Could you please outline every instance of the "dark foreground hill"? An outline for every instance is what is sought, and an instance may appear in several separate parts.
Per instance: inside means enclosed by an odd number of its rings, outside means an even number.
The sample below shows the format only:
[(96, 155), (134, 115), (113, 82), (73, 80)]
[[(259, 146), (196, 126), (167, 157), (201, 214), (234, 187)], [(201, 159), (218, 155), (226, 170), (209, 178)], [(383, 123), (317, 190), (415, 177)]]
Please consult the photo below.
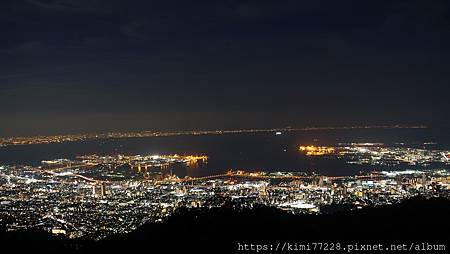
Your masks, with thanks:
[(177, 252), (200, 253), (251, 253), (236, 251), (245, 244), (268, 244), (274, 246), (287, 241), (299, 243), (311, 242), (346, 243), (397, 243), (424, 242), (444, 244), (448, 244), (450, 224), (450, 199), (429, 199), (415, 198), (396, 205), (343, 212), (327, 215), (293, 215), (273, 208), (263, 207), (251, 210), (237, 210), (230, 208), (191, 210), (181, 210), (162, 224), (147, 224), (126, 235), (116, 235), (98, 242), (82, 241), (73, 241), (54, 237), (42, 232), (31, 231), (2, 233), (0, 237), (1, 246), (3, 250), (9, 249), (15, 253), (21, 253), (25, 251), (29, 253), (168, 253)]

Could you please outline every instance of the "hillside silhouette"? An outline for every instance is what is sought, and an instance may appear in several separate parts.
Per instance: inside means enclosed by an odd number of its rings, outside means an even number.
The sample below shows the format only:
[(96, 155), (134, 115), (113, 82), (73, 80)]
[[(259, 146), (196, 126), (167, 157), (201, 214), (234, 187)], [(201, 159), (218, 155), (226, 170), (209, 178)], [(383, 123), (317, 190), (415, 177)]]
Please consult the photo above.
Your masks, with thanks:
[(44, 232), (35, 231), (13, 232), (5, 232), (0, 235), (0, 241), (3, 247), (16, 251), (25, 251), (37, 253), (126, 253), (138, 252), (157, 253), (187, 252), (191, 253), (237, 253), (238, 244), (252, 243), (257, 244), (274, 244), (285, 241), (300, 242), (310, 241), (354, 243), (402, 243), (414, 241), (448, 244), (449, 236), (447, 231), (450, 227), (450, 222), (448, 218), (450, 211), (450, 200), (442, 198), (425, 199), (421, 198), (414, 198), (399, 204), (375, 208), (371, 208), (320, 215), (295, 215), (270, 207), (261, 207), (250, 210), (246, 209), (237, 209), (227, 206), (222, 208), (204, 209), (182, 209), (173, 215), (164, 223), (154, 223), (143, 225), (131, 233), (112, 236), (97, 242), (86, 240), (71, 240), (50, 235)]

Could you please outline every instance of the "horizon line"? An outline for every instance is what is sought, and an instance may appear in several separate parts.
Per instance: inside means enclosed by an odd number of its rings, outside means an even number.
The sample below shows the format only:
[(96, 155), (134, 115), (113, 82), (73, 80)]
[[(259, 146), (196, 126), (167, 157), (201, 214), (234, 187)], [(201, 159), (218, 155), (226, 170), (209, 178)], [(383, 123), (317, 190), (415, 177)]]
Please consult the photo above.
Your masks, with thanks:
[(196, 130), (183, 130), (161, 131), (153, 130), (131, 131), (115, 131), (96, 133), (61, 134), (47, 135), (21, 136), (0, 137), (0, 146), (21, 145), (38, 144), (53, 143), (72, 142), (99, 139), (115, 139), (136, 138), (157, 137), (191, 135), (215, 135), (230, 134), (245, 133), (268, 132), (280, 132), (303, 131), (326, 130), (338, 130), (361, 129), (426, 129), (430, 127), (423, 125), (397, 125), (369, 125), (365, 126), (361, 125), (354, 126), (350, 126), (304, 127), (290, 127), (290, 126), (279, 128), (227, 129), (205, 130), (198, 129)]

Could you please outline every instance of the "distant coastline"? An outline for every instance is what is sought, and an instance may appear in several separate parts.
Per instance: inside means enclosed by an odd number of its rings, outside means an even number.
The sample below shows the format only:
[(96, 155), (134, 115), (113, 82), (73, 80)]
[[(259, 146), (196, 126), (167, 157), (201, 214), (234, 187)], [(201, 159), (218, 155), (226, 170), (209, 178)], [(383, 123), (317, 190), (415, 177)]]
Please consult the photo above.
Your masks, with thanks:
[(258, 129), (245, 129), (223, 130), (191, 130), (169, 131), (150, 131), (128, 132), (113, 132), (97, 133), (75, 134), (27, 136), (22, 136), (6, 137), (0, 138), (0, 147), (22, 145), (45, 144), (71, 142), (77, 142), (90, 140), (113, 139), (140, 138), (176, 136), (195, 135), (217, 135), (230, 134), (249, 133), (272, 132), (286, 132), (301, 131), (336, 130), (369, 129), (427, 129), (428, 127), (424, 125), (370, 125), (368, 126), (361, 126), (321, 127), (312, 127), (294, 128), (288, 127), (280, 128)]

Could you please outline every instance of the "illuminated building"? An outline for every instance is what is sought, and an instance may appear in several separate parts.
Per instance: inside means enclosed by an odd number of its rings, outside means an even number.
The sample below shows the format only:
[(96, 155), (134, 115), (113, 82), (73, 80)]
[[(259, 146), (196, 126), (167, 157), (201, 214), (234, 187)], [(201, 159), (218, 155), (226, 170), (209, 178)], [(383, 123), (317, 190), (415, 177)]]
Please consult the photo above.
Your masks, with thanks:
[(105, 196), (106, 192), (105, 194), (105, 184), (103, 183), (101, 183), (100, 188), (100, 193), (102, 197)]

